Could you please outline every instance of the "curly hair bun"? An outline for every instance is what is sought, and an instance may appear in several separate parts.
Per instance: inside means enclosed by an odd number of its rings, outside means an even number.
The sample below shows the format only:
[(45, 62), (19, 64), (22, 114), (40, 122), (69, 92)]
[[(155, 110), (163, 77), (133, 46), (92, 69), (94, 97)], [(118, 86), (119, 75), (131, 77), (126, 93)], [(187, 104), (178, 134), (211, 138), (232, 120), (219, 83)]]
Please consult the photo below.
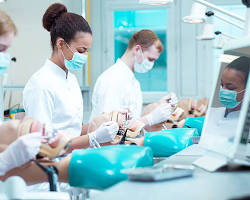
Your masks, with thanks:
[(62, 15), (67, 12), (67, 8), (62, 4), (58, 3), (54, 3), (56, 4), (53, 4), (48, 8), (43, 16), (42, 23), (43, 21), (43, 26), (46, 30), (50, 32), (51, 28), (53, 25), (54, 24), (55, 24), (57, 19)]

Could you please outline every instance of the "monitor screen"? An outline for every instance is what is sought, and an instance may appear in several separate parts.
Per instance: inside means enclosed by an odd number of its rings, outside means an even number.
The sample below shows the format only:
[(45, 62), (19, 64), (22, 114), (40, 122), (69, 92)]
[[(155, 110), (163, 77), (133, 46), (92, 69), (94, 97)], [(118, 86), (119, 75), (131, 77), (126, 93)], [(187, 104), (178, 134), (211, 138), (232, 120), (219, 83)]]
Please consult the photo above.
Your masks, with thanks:
[(250, 63), (250, 58), (227, 55), (222, 55), (221, 60), (221, 64), (216, 85), (215, 85), (205, 122), (201, 138), (200, 144), (207, 149), (225, 154), (228, 154), (231, 149), (233, 148), (233, 144), (236, 136), (237, 131), (240, 125), (240, 114), (242, 110), (242, 104), (246, 91), (248, 76), (249, 67)]

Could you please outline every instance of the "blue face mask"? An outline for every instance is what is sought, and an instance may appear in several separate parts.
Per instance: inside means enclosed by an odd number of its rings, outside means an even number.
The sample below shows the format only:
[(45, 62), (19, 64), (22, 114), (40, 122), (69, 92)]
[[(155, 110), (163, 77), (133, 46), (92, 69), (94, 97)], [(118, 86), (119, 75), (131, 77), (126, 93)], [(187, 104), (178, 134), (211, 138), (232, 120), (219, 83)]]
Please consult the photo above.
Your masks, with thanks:
[(78, 52), (73, 52), (67, 43), (66, 43), (69, 48), (72, 52), (73, 54), (73, 58), (70, 60), (68, 60), (64, 58), (64, 62), (67, 69), (70, 70), (76, 70), (82, 68), (84, 64), (86, 64), (88, 56), (87, 54), (81, 54)]
[(237, 93), (237, 92), (233, 90), (223, 89), (221, 86), (219, 93), (219, 99), (220, 103), (225, 107), (231, 109), (236, 107), (241, 103), (237, 101), (237, 94), (242, 92), (245, 90), (241, 90), (243, 91)]
[(10, 64), (10, 56), (9, 54), (4, 52), (0, 52), (0, 76), (4, 74), (7, 70)]

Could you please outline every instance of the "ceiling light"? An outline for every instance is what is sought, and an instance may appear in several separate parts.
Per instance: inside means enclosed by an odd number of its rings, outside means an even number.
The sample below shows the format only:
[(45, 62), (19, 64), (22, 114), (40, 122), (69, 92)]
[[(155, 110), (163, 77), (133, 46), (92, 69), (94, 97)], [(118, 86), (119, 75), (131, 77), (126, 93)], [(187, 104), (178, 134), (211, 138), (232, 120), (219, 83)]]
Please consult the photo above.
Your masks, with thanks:
[(141, 4), (156, 5), (165, 5), (169, 3), (171, 3), (175, 0), (139, 0), (140, 5)]
[(201, 23), (205, 22), (206, 17), (205, 12), (206, 14), (206, 6), (203, 5), (198, 3), (194, 3), (193, 2), (191, 11), (190, 15), (183, 18), (183, 21), (187, 23)]

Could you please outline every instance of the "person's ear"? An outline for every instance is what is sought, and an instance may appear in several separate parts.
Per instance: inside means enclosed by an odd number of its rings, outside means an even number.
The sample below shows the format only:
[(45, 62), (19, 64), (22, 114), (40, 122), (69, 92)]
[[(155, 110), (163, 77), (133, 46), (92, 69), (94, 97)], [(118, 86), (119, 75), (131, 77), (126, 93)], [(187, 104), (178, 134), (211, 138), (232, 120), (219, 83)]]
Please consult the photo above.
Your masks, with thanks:
[(58, 50), (62, 50), (65, 45), (65, 43), (64, 39), (60, 38), (59, 37), (56, 41), (56, 46)]
[(133, 54), (138, 56), (141, 50), (141, 46), (139, 45), (135, 45), (133, 48)]

